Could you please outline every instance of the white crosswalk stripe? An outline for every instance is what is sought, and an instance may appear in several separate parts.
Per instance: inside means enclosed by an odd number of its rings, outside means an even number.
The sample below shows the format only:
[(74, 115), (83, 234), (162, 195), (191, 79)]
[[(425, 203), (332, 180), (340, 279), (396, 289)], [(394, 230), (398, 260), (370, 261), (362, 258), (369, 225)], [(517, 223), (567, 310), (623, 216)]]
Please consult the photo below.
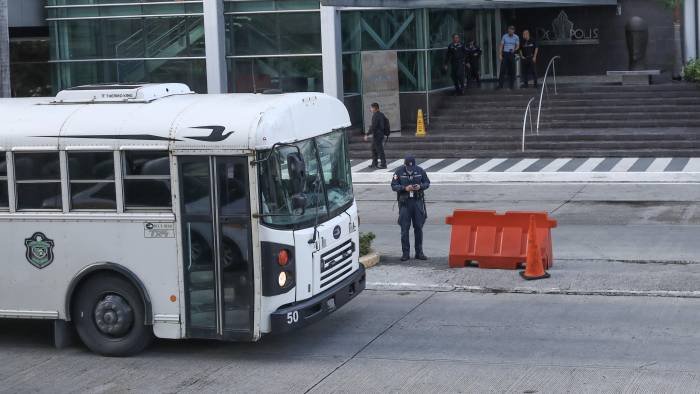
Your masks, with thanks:
[(430, 159), (426, 161), (420, 164), (419, 163), (420, 167), (427, 171), (431, 168), (429, 167), (435, 166), (445, 160), (443, 159)]
[(506, 172), (520, 172), (524, 170), (539, 160), (540, 159), (524, 159), (519, 162), (513, 166), (506, 170)]
[(646, 172), (663, 172), (665, 169), (670, 163), (672, 159), (673, 158), (656, 158), (649, 168), (647, 168)]
[(399, 159), (387, 165), (387, 169), (381, 171), (391, 172), (400, 166), (404, 163), (404, 159)]
[(477, 159), (459, 159), (459, 160), (442, 169), (437, 171), (437, 172), (442, 173), (448, 173), (455, 172), (455, 171), (472, 162)]
[(361, 162), (351, 168), (352, 172), (358, 172), (368, 167), (372, 162), (372, 160), (368, 160)]
[(683, 171), (686, 172), (700, 172), (700, 158), (691, 158), (687, 165), (686, 166)]
[(499, 158), (501, 159), (494, 159), (490, 160), (482, 165), (472, 170), (471, 172), (487, 172), (489, 171), (500, 164), (506, 161), (508, 159), (503, 158)]
[(611, 172), (626, 172), (637, 162), (638, 158), (624, 158), (618, 162), (610, 171)]
[(546, 166), (542, 168), (539, 172), (556, 172), (560, 169), (567, 163), (573, 159), (571, 158), (558, 158), (553, 161)]
[(590, 172), (602, 162), (606, 159), (603, 158), (590, 158), (575, 170), (575, 172)]

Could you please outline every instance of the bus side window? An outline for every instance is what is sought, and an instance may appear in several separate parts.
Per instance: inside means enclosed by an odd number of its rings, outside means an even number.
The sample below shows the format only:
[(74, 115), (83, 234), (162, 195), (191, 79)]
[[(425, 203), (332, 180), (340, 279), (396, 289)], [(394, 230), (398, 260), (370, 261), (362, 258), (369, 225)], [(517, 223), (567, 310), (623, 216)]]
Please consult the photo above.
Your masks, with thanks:
[(168, 151), (124, 151), (122, 160), (124, 187), (124, 203), (126, 209), (171, 209), (172, 204), (170, 174), (170, 164)]
[(69, 152), (67, 157), (68, 161), (71, 210), (91, 209), (100, 210), (116, 210), (116, 199), (114, 165), (114, 154), (110, 152)]
[(4, 152), (0, 152), (0, 210), (9, 209), (8, 188), (7, 169), (6, 160), (7, 154)]
[(18, 210), (62, 210), (61, 182), (59, 152), (38, 152), (36, 153), (14, 153), (17, 207)]

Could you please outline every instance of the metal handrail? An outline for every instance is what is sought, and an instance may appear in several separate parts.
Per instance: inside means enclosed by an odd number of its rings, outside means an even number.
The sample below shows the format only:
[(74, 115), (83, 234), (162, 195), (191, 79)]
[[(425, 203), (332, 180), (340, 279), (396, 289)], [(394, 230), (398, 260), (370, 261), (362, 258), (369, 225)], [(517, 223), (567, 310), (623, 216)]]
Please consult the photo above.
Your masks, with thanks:
[(556, 96), (558, 94), (557, 90), (556, 77), (555, 60), (560, 59), (560, 56), (554, 56), (549, 62), (547, 67), (542, 81), (542, 85), (539, 102), (536, 132), (539, 136), (540, 121), (542, 104), (545, 90), (546, 90), (547, 77), (549, 73), (550, 67), (553, 71), (554, 87), (554, 92)]
[(522, 140), (522, 152), (525, 152), (526, 127), (527, 121), (529, 116), (530, 132), (531, 136), (533, 134), (532, 117), (531, 105), (535, 98), (534, 95), (528, 102), (524, 116), (523, 122), (523, 126), (522, 131), (523, 129)]

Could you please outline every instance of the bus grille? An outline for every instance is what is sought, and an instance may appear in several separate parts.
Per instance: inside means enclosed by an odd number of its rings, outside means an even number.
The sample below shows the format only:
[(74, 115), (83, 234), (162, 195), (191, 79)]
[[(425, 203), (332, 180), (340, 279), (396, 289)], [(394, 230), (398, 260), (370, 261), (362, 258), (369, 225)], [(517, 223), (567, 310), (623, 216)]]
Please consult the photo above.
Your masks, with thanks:
[(350, 239), (348, 241), (326, 252), (321, 256), (320, 267), (320, 287), (322, 290), (344, 277), (352, 271), (352, 258), (355, 251), (355, 244)]

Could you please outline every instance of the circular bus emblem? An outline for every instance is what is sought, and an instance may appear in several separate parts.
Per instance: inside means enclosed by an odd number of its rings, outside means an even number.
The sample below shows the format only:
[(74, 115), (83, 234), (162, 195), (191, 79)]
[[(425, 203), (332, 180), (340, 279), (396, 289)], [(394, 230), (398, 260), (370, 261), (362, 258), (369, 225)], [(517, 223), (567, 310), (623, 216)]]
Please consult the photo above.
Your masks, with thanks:
[(333, 235), (334, 239), (336, 239), (340, 238), (341, 234), (342, 231), (340, 226), (338, 224), (333, 230)]

